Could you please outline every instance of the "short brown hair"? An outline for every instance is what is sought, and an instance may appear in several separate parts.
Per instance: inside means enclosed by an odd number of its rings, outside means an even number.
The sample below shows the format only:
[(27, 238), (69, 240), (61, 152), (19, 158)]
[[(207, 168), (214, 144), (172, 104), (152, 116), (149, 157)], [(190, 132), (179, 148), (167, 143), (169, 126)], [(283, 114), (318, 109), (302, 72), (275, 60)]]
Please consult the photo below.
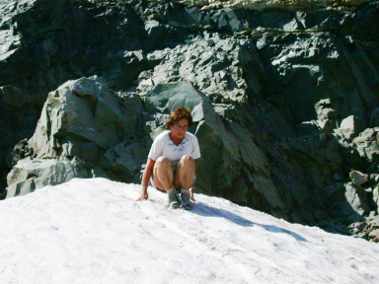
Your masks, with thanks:
[(166, 128), (169, 128), (179, 121), (183, 119), (186, 119), (188, 123), (189, 128), (190, 127), (192, 123), (192, 117), (191, 112), (187, 109), (183, 107), (179, 107), (174, 111), (170, 113), (170, 117), (166, 124), (165, 123)]

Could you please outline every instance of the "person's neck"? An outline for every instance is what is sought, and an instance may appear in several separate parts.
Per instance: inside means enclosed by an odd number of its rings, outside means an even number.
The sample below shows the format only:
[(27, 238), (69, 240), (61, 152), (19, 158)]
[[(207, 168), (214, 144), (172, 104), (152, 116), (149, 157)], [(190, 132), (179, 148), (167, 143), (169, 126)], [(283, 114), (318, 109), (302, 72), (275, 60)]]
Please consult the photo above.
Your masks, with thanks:
[(181, 143), (184, 138), (181, 138), (175, 137), (171, 134), (173, 133), (169, 133), (169, 136), (172, 141), (175, 145), (179, 145)]

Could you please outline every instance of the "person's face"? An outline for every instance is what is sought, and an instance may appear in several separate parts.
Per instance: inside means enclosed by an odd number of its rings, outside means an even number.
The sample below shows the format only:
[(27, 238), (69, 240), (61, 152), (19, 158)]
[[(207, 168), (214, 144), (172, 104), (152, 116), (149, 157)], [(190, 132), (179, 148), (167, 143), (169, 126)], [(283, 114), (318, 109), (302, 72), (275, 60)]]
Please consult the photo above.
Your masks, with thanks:
[(173, 137), (179, 139), (183, 139), (187, 130), (188, 130), (188, 123), (187, 119), (181, 119), (170, 127), (170, 130)]

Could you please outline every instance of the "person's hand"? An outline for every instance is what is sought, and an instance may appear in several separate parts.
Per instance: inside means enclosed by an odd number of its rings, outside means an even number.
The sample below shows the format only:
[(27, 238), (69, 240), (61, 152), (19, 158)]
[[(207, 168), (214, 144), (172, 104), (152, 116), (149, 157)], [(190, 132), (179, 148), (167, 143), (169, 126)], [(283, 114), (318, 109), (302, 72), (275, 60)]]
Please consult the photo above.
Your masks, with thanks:
[(148, 192), (147, 191), (143, 191), (141, 195), (137, 200), (137, 201), (141, 201), (149, 199), (148, 198)]

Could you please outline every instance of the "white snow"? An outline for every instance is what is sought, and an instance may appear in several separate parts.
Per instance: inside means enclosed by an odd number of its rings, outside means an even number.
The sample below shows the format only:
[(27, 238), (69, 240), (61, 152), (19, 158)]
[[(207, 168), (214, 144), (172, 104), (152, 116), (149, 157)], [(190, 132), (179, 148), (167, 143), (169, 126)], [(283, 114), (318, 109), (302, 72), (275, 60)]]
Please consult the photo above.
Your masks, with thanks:
[(318, 228), (292, 224), (264, 213), (236, 205), (223, 199), (197, 194), (197, 203), (193, 211), (166, 209), (166, 195), (151, 189), (149, 201), (136, 202), (140, 189), (139, 185), (117, 183), (104, 179), (75, 179), (61, 185), (47, 187), (25, 196), (8, 199), (0, 202), (0, 284), (103, 283), (253, 283), (324, 283), (349, 283), (360, 284), (379, 283), (379, 246), (364, 240), (325, 232)]

